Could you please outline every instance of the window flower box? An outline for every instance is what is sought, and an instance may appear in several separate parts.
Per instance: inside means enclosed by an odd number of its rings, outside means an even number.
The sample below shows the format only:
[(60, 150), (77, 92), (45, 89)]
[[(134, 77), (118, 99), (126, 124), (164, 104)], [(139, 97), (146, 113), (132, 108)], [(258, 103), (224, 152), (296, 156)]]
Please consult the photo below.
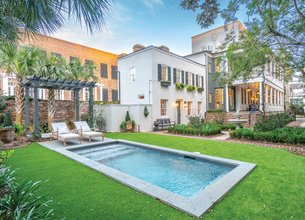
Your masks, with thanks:
[(179, 90), (183, 90), (185, 88), (185, 84), (177, 82), (175, 85), (176, 89)]
[(165, 87), (169, 87), (170, 85), (170, 81), (164, 81), (164, 80), (160, 82), (161, 86)]
[(196, 86), (188, 85), (187, 87), (187, 91), (191, 92), (195, 92), (197, 89), (197, 87)]
[(204, 91), (204, 90), (205, 89), (200, 87), (196, 90), (201, 93)]

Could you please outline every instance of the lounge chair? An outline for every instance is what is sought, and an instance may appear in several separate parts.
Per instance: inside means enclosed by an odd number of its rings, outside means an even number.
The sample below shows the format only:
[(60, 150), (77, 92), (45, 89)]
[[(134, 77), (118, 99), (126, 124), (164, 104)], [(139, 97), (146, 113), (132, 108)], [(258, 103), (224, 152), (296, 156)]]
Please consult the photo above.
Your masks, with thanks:
[(88, 138), (90, 142), (92, 138), (97, 137), (102, 137), (103, 142), (104, 140), (104, 134), (101, 132), (97, 132), (92, 130), (88, 125), (86, 121), (75, 121), (74, 123), (77, 133), (83, 138)]
[(67, 123), (61, 122), (59, 123), (52, 123), (52, 136), (53, 138), (58, 140), (63, 141), (65, 147), (66, 145), (66, 141), (68, 140), (75, 139), (79, 139), (80, 143), (82, 143), (82, 141), (81, 136), (75, 133), (72, 133), (68, 128), (66, 124)]

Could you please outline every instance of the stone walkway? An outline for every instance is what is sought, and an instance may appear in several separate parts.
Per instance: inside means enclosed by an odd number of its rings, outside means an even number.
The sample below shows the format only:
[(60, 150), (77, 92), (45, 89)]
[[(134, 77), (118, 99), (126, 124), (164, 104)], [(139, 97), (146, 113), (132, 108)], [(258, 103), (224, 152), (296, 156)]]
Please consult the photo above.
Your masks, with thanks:
[(287, 126), (292, 127), (305, 127), (305, 118), (296, 118), (296, 121), (294, 121), (290, 122)]
[(298, 155), (305, 156), (305, 147), (298, 146), (286, 144), (275, 143), (258, 141), (254, 141), (243, 139), (234, 139), (230, 138), (229, 133), (230, 132), (224, 131), (223, 131), (221, 135), (207, 136), (193, 136), (189, 135), (171, 134), (167, 132), (152, 132), (150, 133), (155, 133), (163, 135), (178, 136), (182, 137), (198, 139), (205, 140), (210, 140), (224, 142), (228, 142), (242, 144), (254, 145), (258, 146), (275, 148), (288, 150), (288, 151)]

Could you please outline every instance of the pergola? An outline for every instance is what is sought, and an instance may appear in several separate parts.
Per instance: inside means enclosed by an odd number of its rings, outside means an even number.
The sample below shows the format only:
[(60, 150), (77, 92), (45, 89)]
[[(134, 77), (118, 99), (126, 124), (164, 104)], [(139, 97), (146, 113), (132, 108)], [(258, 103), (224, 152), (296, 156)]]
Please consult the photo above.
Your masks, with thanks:
[(38, 94), (38, 89), (46, 89), (63, 90), (67, 90), (74, 91), (75, 97), (75, 106), (76, 118), (77, 122), (80, 118), (79, 103), (79, 91), (84, 88), (89, 88), (89, 126), (92, 127), (93, 125), (93, 89), (95, 86), (96, 82), (80, 81), (63, 80), (32, 76), (33, 77), (28, 77), (24, 79), (23, 85), (25, 89), (25, 120), (26, 128), (28, 128), (30, 123), (29, 104), (29, 89), (33, 87), (34, 111), (34, 132), (39, 132), (39, 123)]

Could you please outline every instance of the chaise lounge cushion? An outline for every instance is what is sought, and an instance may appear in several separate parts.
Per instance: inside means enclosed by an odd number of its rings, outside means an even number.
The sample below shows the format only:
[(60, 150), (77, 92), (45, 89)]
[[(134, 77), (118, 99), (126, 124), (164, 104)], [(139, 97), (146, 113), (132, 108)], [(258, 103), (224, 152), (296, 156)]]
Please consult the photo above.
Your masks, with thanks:
[(77, 138), (79, 138), (79, 135), (77, 134), (71, 133), (67, 133), (65, 134), (59, 134), (59, 139), (66, 140)]

